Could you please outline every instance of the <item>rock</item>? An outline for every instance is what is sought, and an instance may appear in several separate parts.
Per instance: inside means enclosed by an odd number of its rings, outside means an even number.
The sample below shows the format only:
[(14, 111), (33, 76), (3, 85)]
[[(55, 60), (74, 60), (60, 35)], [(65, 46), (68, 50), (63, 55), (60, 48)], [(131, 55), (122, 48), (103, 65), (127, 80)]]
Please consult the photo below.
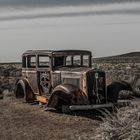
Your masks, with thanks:
[(6, 89), (1, 93), (4, 95), (5, 95), (9, 94), (9, 90), (7, 89)]
[(3, 94), (3, 99), (5, 99), (9, 98), (14, 97), (14, 92), (11, 92), (7, 89), (5, 89), (2, 94)]

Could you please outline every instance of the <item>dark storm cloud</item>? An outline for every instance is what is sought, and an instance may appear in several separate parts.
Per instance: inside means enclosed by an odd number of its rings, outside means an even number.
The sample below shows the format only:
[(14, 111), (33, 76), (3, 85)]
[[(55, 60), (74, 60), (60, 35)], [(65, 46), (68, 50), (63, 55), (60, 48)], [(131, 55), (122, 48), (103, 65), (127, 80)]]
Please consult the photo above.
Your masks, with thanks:
[[(4, 13), (3, 10), (0, 14), (0, 21), (10, 20), (27, 19), (47, 18), (60, 17), (72, 17), (81, 16), (100, 15), (120, 14), (140, 14), (140, 1), (138, 0), (0, 0), (0, 9), (4, 10)], [(50, 9), (46, 12), (45, 9)], [(87, 6), (86, 10), (83, 8)], [(61, 7), (65, 8), (65, 10), (61, 8)], [(40, 9), (37, 11), (36, 13), (36, 9)], [(30, 11), (34, 11), (31, 14)], [(108, 6), (111, 5), (110, 7), (105, 7)], [(131, 2), (133, 2), (133, 6), (132, 4)], [(39, 12), (42, 11), (41, 13)], [(14, 12), (16, 13), (11, 13)]]
[(107, 10), (103, 11), (105, 10), (99, 11), (91, 11), (76, 13), (78, 12), (73, 13), (75, 12), (71, 13), (54, 13), (50, 14), (46, 13), (42, 14), (38, 14), (24, 15), (17, 15), (2, 17), (0, 17), (0, 21), (11, 20), (26, 19), (32, 19), (43, 18), (47, 18), (62, 17), (70, 17), (83, 16), (98, 15), (104, 15), (119, 14), (140, 14), (140, 9), (131, 9), (126, 10), (111, 10), (105, 11)]
[(136, 2), (140, 0), (0, 0), (0, 7), (10, 7), (14, 8), (19, 7), (44, 7), (59, 6), (69, 6), (84, 5), (99, 4), (117, 3), (128, 2)]

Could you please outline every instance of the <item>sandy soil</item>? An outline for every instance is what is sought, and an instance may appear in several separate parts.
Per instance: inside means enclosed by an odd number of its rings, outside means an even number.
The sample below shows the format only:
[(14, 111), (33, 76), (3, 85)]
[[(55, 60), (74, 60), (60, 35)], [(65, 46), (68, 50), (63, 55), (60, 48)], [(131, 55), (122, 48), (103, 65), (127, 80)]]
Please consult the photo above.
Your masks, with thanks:
[(38, 105), (33, 105), (25, 103), (23, 103), (13, 97), (11, 98), (10, 96), (10, 98), (2, 100), (0, 100), (0, 140), (50, 140), (48, 139), (55, 140), (75, 140), (94, 139), (94, 134), (96, 129), (99, 125), (101, 122), (96, 118), (97, 112), (89, 111), (91, 112), (73, 112), (70, 114), (63, 114), (59, 112), (51, 111), (45, 111), (45, 108)]

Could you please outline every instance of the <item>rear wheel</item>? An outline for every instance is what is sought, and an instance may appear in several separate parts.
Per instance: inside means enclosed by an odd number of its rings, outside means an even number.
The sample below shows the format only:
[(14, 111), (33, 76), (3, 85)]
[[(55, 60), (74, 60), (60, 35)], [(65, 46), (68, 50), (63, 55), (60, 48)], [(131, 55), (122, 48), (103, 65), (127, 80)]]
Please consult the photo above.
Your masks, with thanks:
[(109, 85), (108, 84), (107, 91), (107, 97), (109, 102), (117, 103), (118, 100), (120, 96), (120, 92), (124, 90), (127, 91), (132, 91), (132, 89), (130, 85), (126, 82), (122, 81), (123, 82), (114, 82)]
[(62, 113), (70, 113), (71, 111), (69, 107), (69, 105), (62, 105), (61, 108)]

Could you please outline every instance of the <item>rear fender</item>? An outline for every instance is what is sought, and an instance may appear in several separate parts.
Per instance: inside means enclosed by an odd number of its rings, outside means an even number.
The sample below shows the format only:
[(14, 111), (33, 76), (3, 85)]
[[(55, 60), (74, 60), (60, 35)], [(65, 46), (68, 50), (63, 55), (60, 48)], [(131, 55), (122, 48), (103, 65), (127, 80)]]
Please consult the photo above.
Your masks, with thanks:
[(16, 98), (24, 98), (26, 101), (26, 87), (24, 82), (22, 81), (24, 80), (19, 79), (16, 81), (15, 88), (15, 94)]
[[(23, 90), (24, 95), (23, 96), (24, 100), (28, 102), (32, 102), (35, 98), (33, 91), (31, 88), (27, 79), (19, 79), (16, 81), (15, 88), (15, 96), (18, 97), (19, 95), (20, 94), (21, 94), (19, 90)], [(21, 88), (23, 89), (19, 89), (19, 87)]]

